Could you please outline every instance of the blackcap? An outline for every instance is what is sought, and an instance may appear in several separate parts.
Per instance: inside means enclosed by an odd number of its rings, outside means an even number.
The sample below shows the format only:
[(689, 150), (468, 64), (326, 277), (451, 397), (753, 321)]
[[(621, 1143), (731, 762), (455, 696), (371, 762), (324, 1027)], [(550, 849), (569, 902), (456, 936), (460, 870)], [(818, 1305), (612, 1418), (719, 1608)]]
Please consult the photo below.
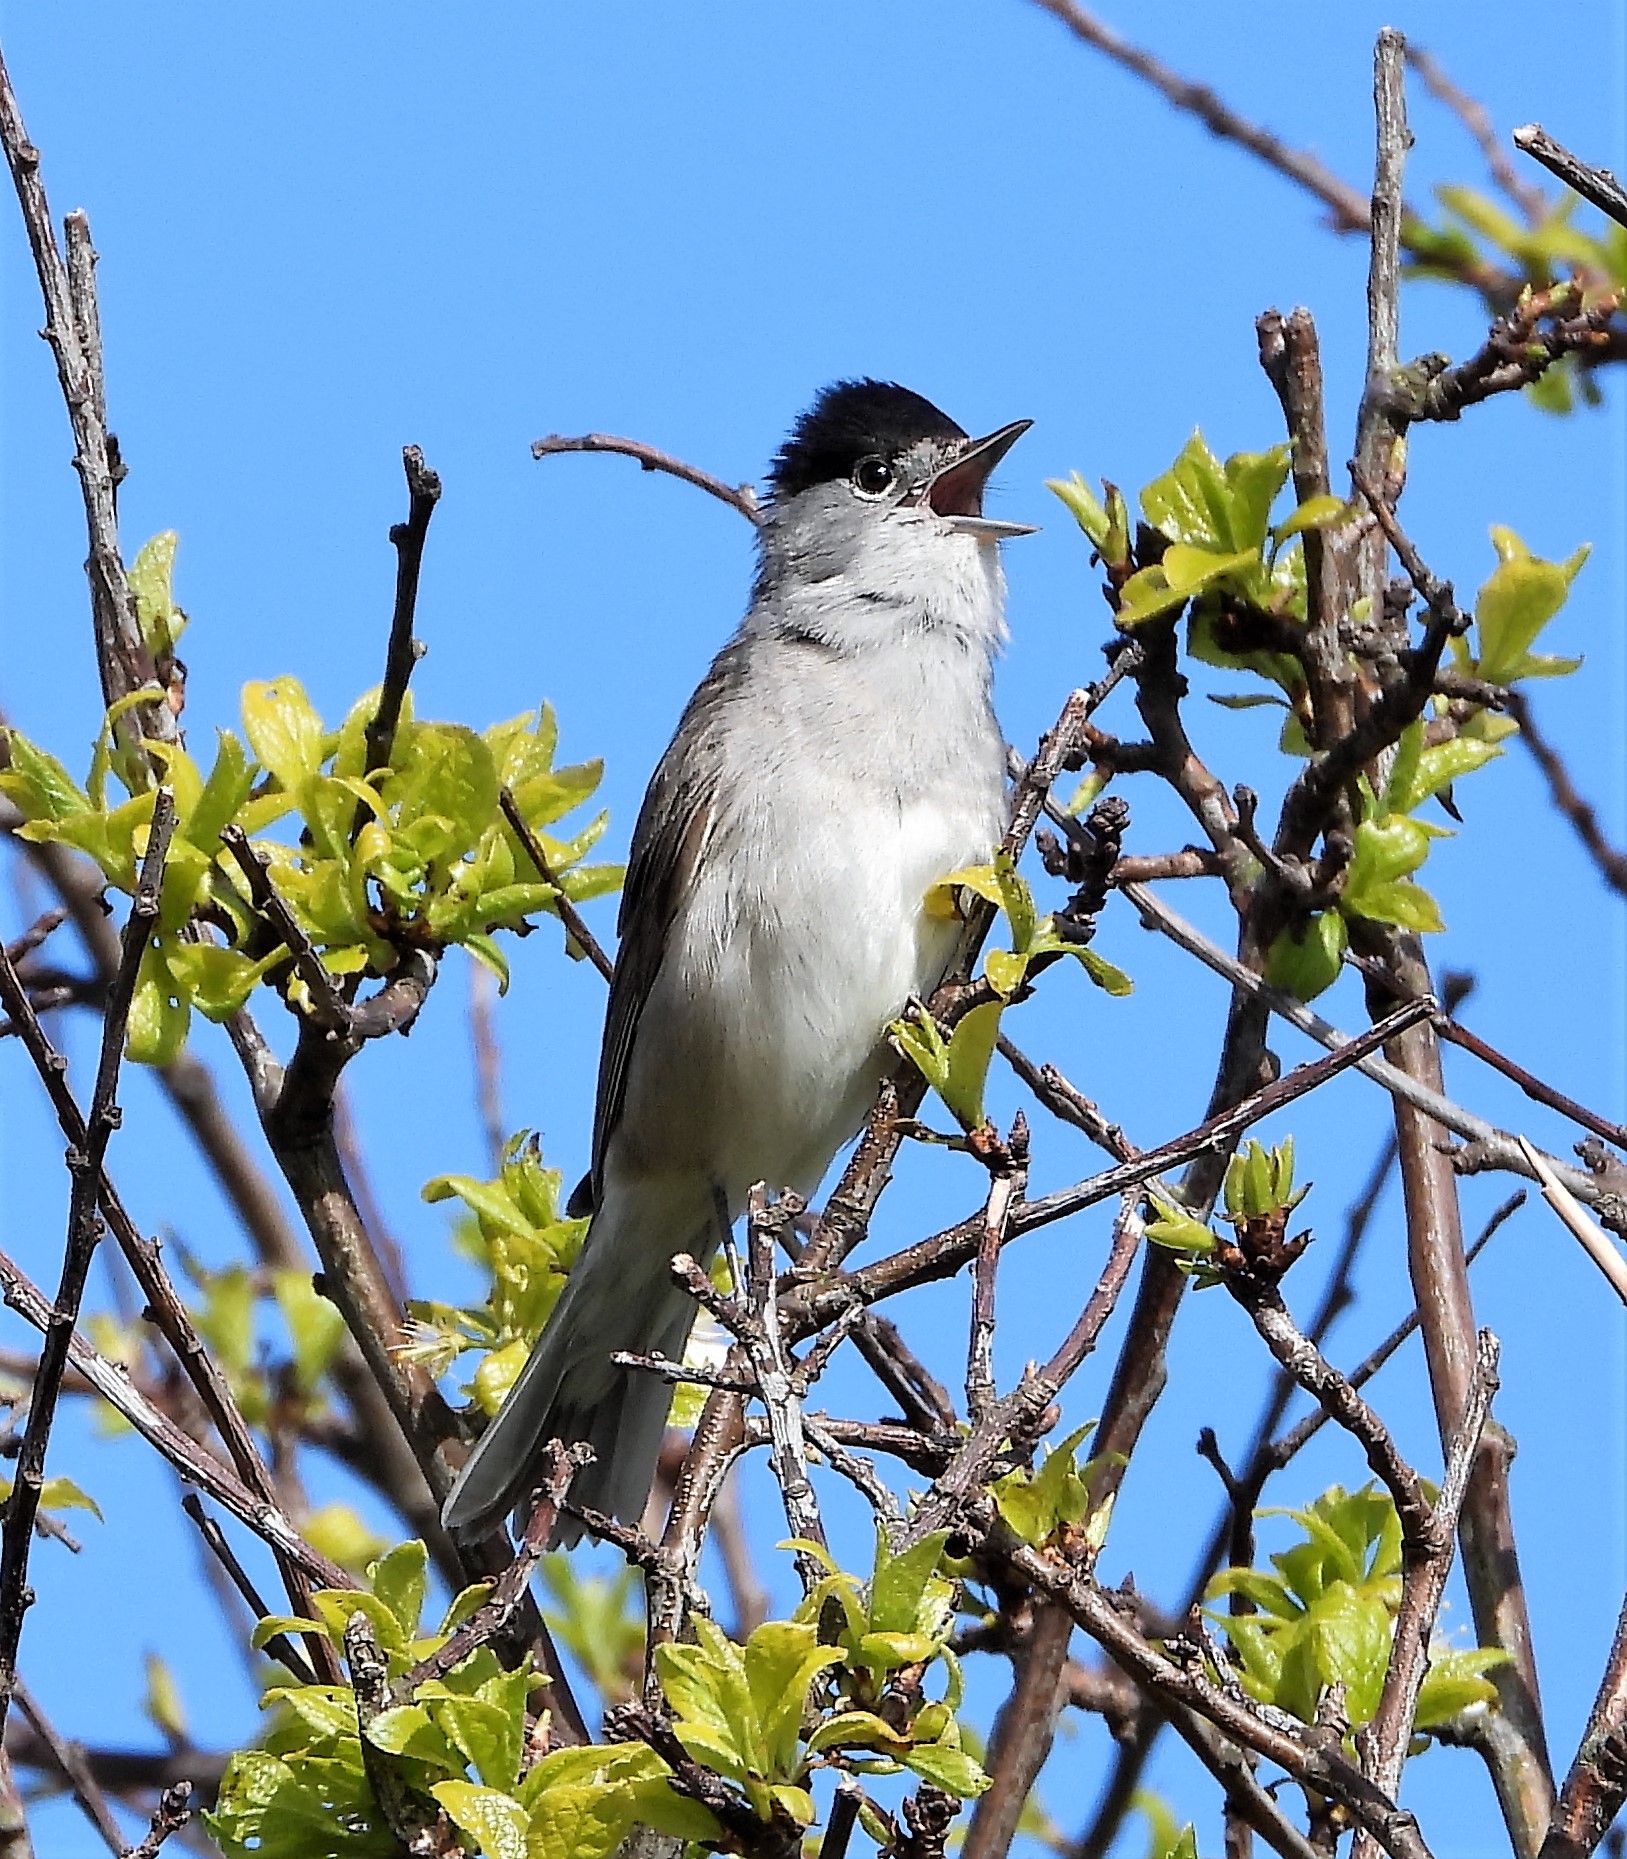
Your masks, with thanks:
[[(987, 477), (1030, 422), (1016, 422), (976, 441), (928, 401), (898, 385), (859, 379), (831, 386), (800, 419), (772, 466), (751, 608), (690, 701), (646, 793), (632, 840), (598, 1080), (592, 1167), (571, 1208), (593, 1216), (579, 1260), (521, 1375), (457, 1478), (443, 1517), (459, 1537), (480, 1536), (529, 1495), (538, 1450), (550, 1439), (589, 1442), (596, 1456), (571, 1489), (577, 1502), (635, 1521), (646, 1505), (673, 1391), (657, 1375), (614, 1366), (613, 1351), (682, 1357), (697, 1309), (668, 1271), (679, 1251), (708, 1262), (756, 1182), (809, 1195), (862, 1122), (889, 1059), (885, 1028), (913, 996), (930, 995), (951, 957), (957, 926), (927, 906), (927, 894), (954, 869), (987, 861), (1004, 828), (1004, 741), (991, 705), (992, 661), (1005, 635), (999, 541), (1028, 529), (982, 515)], [(572, 1543), (580, 1530), (565, 1519), (554, 1541)]]

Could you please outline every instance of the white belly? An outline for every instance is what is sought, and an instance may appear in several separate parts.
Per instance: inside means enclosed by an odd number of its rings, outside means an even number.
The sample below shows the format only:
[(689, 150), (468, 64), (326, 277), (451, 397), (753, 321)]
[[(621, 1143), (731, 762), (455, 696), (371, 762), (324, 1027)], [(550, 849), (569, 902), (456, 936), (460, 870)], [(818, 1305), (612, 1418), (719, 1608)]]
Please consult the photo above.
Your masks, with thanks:
[(632, 1143), (616, 1143), (648, 1173), (705, 1171), (737, 1210), (754, 1180), (811, 1194), (837, 1149), (857, 1131), (886, 1062), (885, 1028), (913, 994), (926, 995), (940, 980), (954, 945), (957, 926), (925, 911), (925, 893), (954, 868), (986, 860), (1001, 826), (999, 792), (990, 781), (984, 790), (896, 805), (867, 804), (849, 791), (839, 806), (778, 806), (724, 836), (675, 932), (637, 1033), (622, 1124)]

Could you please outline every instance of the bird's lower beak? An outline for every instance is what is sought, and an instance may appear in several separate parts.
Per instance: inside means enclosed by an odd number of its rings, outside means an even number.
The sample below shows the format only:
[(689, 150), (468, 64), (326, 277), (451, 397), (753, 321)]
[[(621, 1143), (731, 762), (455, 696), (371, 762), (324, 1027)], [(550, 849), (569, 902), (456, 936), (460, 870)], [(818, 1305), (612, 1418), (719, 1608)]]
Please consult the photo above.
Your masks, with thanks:
[(922, 490), (922, 500), (957, 531), (973, 535), (980, 540), (995, 540), (1035, 533), (1037, 526), (986, 518), (982, 513), (982, 498), (990, 475), (1009, 449), (1032, 426), (1032, 421), (1019, 419), (972, 443), (955, 459), (938, 471)]

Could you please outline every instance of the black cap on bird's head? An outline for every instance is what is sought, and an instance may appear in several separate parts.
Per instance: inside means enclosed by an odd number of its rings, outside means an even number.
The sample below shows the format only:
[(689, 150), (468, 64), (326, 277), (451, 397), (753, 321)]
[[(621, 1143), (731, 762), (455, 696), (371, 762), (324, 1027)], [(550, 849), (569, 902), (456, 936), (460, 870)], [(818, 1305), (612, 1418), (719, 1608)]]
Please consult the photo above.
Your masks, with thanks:
[(949, 445), (968, 440), (965, 430), (923, 397), (899, 385), (870, 379), (841, 380), (823, 390), (812, 406), (799, 417), (769, 471), (775, 497), (784, 501), (819, 483), (848, 478), (861, 460), (872, 454), (892, 461), (925, 439)]
[(856, 378), (827, 387), (798, 421), (771, 466), (769, 480), (774, 501), (781, 505), (820, 485), (847, 483), (858, 498), (900, 508), (926, 506), (957, 528), (976, 532), (986, 540), (1028, 532), (1028, 526), (993, 522), (981, 516), (982, 492), (994, 467), (1031, 422), (1017, 421), (980, 440), (972, 440), (962, 427), (925, 398), (895, 383)]

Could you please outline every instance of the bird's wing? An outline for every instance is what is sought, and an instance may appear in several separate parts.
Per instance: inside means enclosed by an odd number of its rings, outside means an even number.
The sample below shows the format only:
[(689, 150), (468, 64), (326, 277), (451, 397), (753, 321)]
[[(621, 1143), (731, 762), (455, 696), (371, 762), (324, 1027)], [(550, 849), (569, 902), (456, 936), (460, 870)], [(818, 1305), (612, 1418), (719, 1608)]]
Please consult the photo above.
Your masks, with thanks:
[(723, 714), (740, 692), (745, 676), (744, 655), (732, 644), (720, 654), (691, 700), (648, 789), (634, 832), (618, 921), (619, 947), (600, 1061), (593, 1147), (592, 1195), (596, 1203), (605, 1154), (622, 1114), (632, 1053), (643, 1010), (665, 955), (669, 933), (717, 823), (719, 779), (723, 758)]

